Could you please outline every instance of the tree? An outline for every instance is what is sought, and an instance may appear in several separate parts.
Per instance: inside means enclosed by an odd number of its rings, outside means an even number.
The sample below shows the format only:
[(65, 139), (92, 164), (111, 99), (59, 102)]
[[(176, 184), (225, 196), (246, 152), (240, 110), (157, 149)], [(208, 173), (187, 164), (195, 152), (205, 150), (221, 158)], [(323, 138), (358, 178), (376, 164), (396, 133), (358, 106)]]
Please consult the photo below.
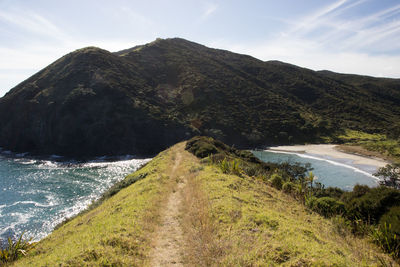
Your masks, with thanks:
[(385, 180), (381, 184), (399, 189), (400, 189), (400, 163), (392, 163), (394, 164), (389, 164), (384, 167), (379, 168), (377, 172), (372, 175), (379, 177), (381, 177)]
[(313, 174), (311, 170), (309, 173), (308, 179), (307, 179), (310, 183), (311, 190), (313, 187), (313, 183), (316, 178), (314, 174)]

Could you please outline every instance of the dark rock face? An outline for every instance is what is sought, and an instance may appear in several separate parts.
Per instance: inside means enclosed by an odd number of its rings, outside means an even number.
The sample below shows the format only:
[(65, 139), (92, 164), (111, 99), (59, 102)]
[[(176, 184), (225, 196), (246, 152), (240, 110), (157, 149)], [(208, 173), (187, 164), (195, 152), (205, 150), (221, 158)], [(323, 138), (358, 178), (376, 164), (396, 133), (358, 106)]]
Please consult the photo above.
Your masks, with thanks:
[(153, 154), (177, 142), (199, 134), (211, 136), (238, 147), (282, 143), (317, 141), (320, 136), (333, 134), (337, 130), (348, 128), (370, 131), (380, 131), (398, 126), (400, 114), (400, 80), (380, 79), (351, 75), (342, 75), (329, 72), (316, 72), (279, 62), (263, 62), (251, 57), (209, 48), (181, 39), (167, 39), (115, 53), (92, 47), (81, 49), (66, 55), (14, 88), (0, 100), (0, 146), (15, 151), (27, 151), (38, 154), (55, 154), (78, 157), (127, 154), (144, 155)]

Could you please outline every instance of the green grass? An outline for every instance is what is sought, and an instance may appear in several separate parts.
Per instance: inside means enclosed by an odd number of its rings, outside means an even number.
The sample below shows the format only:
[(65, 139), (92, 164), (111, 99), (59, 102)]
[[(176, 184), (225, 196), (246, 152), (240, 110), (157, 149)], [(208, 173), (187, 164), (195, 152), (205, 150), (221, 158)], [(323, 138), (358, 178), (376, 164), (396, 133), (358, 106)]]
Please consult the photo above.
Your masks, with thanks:
[(202, 189), (206, 194), (209, 201), (209, 208), (211, 216), (218, 226), (216, 232), (216, 242), (226, 251), (220, 256), (219, 264), (225, 266), (256, 266), (273, 265), (300, 266), (304, 265), (321, 266), (379, 266), (378, 257), (387, 261), (391, 261), (388, 257), (379, 252), (379, 249), (367, 241), (350, 235), (339, 235), (335, 230), (336, 225), (331, 221), (309, 211), (295, 199), (267, 185), (264, 181), (247, 177), (241, 178), (235, 175), (225, 174), (215, 166), (205, 166), (203, 171), (198, 174)]
[(359, 143), (375, 141), (383, 141), (387, 139), (385, 135), (381, 134), (371, 134), (359, 131), (357, 131), (348, 129), (344, 131), (344, 133), (338, 136), (339, 139), (346, 143)]
[(120, 266), (142, 266), (146, 263), (149, 246), (149, 233), (158, 219), (158, 207), (163, 195), (168, 189), (167, 185), (169, 178), (166, 174), (172, 160), (169, 151), (164, 151), (133, 175), (128, 176), (125, 181), (130, 182), (132, 177), (147, 177), (137, 181), (133, 186), (123, 187), (117, 194), (112, 190), (113, 194), (105, 199), (100, 205), (80, 215), (61, 226), (49, 236), (38, 243), (28, 256), (16, 262), (14, 266)]
[[(49, 236), (35, 245), (26, 257), (15, 262), (12, 266), (148, 266), (150, 257), (152, 237), (157, 226), (160, 222), (160, 210), (165, 207), (166, 198), (174, 189), (171, 185), (178, 182), (170, 178), (171, 169), (175, 169), (176, 177), (185, 177), (187, 183), (183, 191), (184, 199), (181, 214), (183, 231), (186, 243), (182, 245), (185, 262), (188, 266), (272, 266), (276, 265), (295, 266), (379, 266), (383, 263), (394, 264), (388, 255), (383, 254), (377, 247), (366, 239), (357, 237), (351, 234), (342, 221), (328, 219), (310, 211), (296, 199), (270, 186), (264, 178), (251, 177), (242, 171), (239, 176), (231, 172), (225, 173), (217, 163), (206, 159), (201, 161), (183, 149), (185, 145), (181, 143), (161, 153), (140, 170), (131, 175), (122, 183), (115, 186), (100, 204), (62, 225)], [(181, 163), (176, 165), (175, 153), (180, 153)]]
[[(359, 131), (351, 130), (346, 130), (345, 132), (337, 137), (337, 140), (353, 147), (349, 147), (345, 150), (352, 152), (356, 152), (367, 155), (372, 156), (376, 156), (384, 158), (389, 160), (396, 161), (400, 161), (400, 140), (392, 139), (383, 134), (371, 134)], [(357, 149), (356, 146), (359, 146), (363, 149)], [(371, 154), (367, 152), (376, 152)], [(363, 151), (364, 148), (367, 151)]]

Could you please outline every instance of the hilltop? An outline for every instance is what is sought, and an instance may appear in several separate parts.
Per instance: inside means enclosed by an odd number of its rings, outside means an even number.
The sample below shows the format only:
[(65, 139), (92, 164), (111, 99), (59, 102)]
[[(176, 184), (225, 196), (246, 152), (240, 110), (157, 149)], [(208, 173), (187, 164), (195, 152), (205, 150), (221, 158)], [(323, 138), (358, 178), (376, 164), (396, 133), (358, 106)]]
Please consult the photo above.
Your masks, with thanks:
[(12, 89), (0, 101), (0, 147), (14, 151), (42, 154), (54, 154), (77, 157), (130, 154), (141, 155), (152, 155), (177, 142), (199, 134), (214, 137), (236, 147), (258, 147), (267, 145), (309, 142), (322, 142), (327, 137), (334, 141), (336, 137), (348, 129), (366, 132), (387, 134), (397, 138), (400, 133), (400, 80), (340, 74), (324, 71), (318, 72), (277, 61), (262, 61), (252, 57), (223, 50), (209, 48), (183, 39), (158, 39), (151, 43), (114, 53), (95, 47), (82, 48), (66, 55)]
[(264, 179), (242, 173), (225, 172), (217, 165), (204, 158), (204, 154), (224, 155), (228, 158), (235, 158), (247, 164), (254, 164), (265, 171), (273, 173), (277, 166), (270, 164), (261, 164), (251, 153), (234, 149), (211, 139), (199, 138), (186, 142), (182, 142), (158, 154), (153, 160), (118, 184), (105, 194), (99, 203), (95, 204), (88, 210), (60, 226), (49, 236), (35, 245), (28, 255), (16, 262), (11, 266), (170, 266), (254, 266), (275, 265), (300, 266), (379, 266), (383, 263), (397, 265), (388, 256), (380, 252), (377, 247), (363, 238), (355, 236), (341, 228), (334, 220), (327, 219), (309, 210), (291, 196), (270, 186)]

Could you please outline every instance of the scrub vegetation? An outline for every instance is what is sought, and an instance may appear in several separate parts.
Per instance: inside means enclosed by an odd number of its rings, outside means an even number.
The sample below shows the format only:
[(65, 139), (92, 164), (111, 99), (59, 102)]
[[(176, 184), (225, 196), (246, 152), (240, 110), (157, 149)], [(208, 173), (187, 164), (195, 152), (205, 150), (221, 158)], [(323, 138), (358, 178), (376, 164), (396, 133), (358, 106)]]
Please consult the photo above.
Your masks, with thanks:
[(391, 135), (381, 134), (370, 134), (360, 131), (351, 130), (347, 130), (335, 137), (335, 141), (342, 144), (338, 148), (346, 152), (354, 153), (363, 155), (371, 157), (377, 157), (381, 158), (395, 162), (400, 162), (400, 139), (395, 137), (396, 136), (388, 137)]
[[(398, 140), (400, 135), (400, 80), (338, 74), (330, 72), (318, 72), (277, 61), (262, 61), (249, 56), (206, 47), (183, 39), (163, 39), (141, 46), (114, 53), (94, 47), (83, 48), (66, 55), (17, 86), (0, 99), (0, 147), (14, 151), (63, 155), (76, 157), (129, 154), (142, 155), (153, 155), (171, 145), (196, 135), (211, 136), (228, 144), (243, 148), (267, 146), (274, 144), (287, 144), (334, 141), (341, 142), (339, 136), (345, 134), (348, 129), (365, 133), (378, 133), (387, 136), (388, 140)], [(382, 141), (374, 150), (389, 149), (391, 145)]]
[[(289, 196), (301, 203), (311, 210), (327, 218), (331, 218), (338, 232), (345, 231), (349, 236), (362, 237), (377, 244), (380, 248), (397, 260), (400, 256), (400, 191), (394, 188), (383, 186), (372, 188), (365, 186), (356, 185), (352, 192), (345, 192), (338, 188), (326, 188), (318, 182), (314, 182), (314, 176), (307, 166), (293, 165), (289, 168), (283, 164), (272, 165), (268, 163), (252, 163), (258, 161), (250, 157), (242, 158), (234, 155), (240, 154), (233, 149), (228, 152), (218, 152), (216, 148), (220, 143), (210, 138), (200, 137), (188, 141), (187, 148), (194, 153), (193, 146), (201, 151), (203, 143), (207, 143), (208, 149), (217, 153), (207, 157), (213, 166), (219, 166), (223, 173), (233, 174), (225, 171), (225, 163), (227, 158), (234, 158), (238, 163), (239, 173), (244, 173), (250, 164), (269, 166), (262, 172), (246, 174), (252, 180), (259, 180), (277, 190), (281, 190)], [(238, 186), (238, 191), (243, 190), (243, 186)], [(215, 158), (224, 158), (218, 162)]]

